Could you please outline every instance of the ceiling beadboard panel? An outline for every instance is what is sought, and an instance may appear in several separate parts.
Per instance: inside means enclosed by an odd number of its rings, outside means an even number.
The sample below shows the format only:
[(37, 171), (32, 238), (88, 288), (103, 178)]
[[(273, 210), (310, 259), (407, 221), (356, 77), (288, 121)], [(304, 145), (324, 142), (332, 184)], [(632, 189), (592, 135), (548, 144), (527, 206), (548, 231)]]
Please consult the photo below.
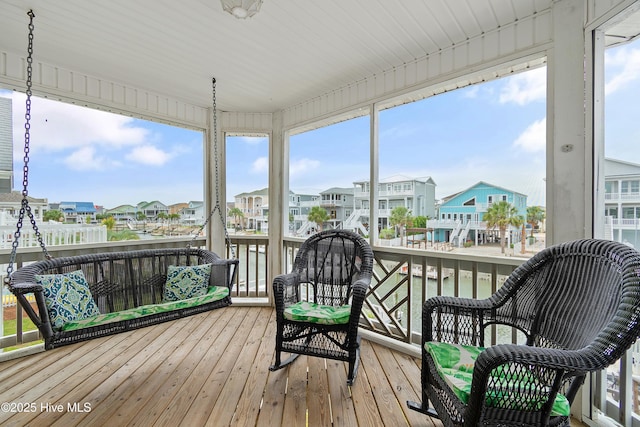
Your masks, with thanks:
[[(24, 61), (27, 42), (28, 10), (35, 11), (34, 60), (40, 73), (35, 89), (48, 95), (116, 111), (199, 127), (206, 125), (207, 110), (211, 108), (211, 78), (216, 77), (218, 110), (249, 114), (285, 112), (284, 122), (292, 126), (335, 112), (343, 113), (368, 101), (384, 99), (435, 84), (484, 67), (543, 49), (550, 39), (552, 9), (563, 2), (555, 0), (328, 0), (317, 1), (265, 0), (259, 12), (253, 17), (242, 21), (223, 11), (219, 0), (62, 0), (1, 0), (0, 5), (0, 86), (21, 90), (24, 86)], [(587, 0), (594, 19), (637, 3), (624, 0)], [(637, 36), (638, 25), (613, 27), (608, 42), (627, 41)]]
[[(28, 10), (33, 9), (35, 16), (34, 59), (59, 70), (68, 70), (112, 85), (114, 102), (119, 104), (118, 88), (135, 88), (139, 91), (165, 94), (167, 99), (182, 100), (203, 108), (210, 105), (210, 81), (213, 76), (218, 80), (218, 107), (224, 111), (275, 112), (396, 69), (400, 69), (424, 57), (445, 51), (520, 20), (526, 20), (552, 6), (552, 0), (405, 0), (398, 2), (383, 0), (325, 0), (318, 2), (279, 0), (265, 0), (258, 14), (249, 19), (239, 20), (224, 12), (218, 0), (185, 0), (178, 2), (167, 0), (115, 0), (103, 1), (69, 0), (54, 2), (46, 0), (3, 0), (0, 4), (0, 50), (23, 56), (27, 38)], [(444, 69), (454, 68), (467, 53), (451, 55)]]
[[(465, 74), (471, 69), (480, 69), (492, 66), (500, 58), (513, 60), (522, 57), (522, 62), (526, 64), (530, 61), (529, 56), (536, 52), (543, 52), (551, 40), (551, 13), (547, 11), (533, 15), (529, 19), (506, 25), (499, 29), (419, 59), (411, 63), (385, 71), (382, 75), (371, 76), (366, 80), (374, 83), (364, 85), (367, 89), (364, 97), (352, 97), (353, 86), (348, 86), (327, 95), (337, 100), (328, 102), (321, 97), (315, 98), (289, 109), (285, 110), (285, 127), (289, 128), (305, 125), (312, 120), (325, 117), (375, 101), (383, 100), (399, 93), (415, 90), (420, 92), (422, 88), (450, 80), (456, 76)], [(494, 76), (510, 74), (514, 69), (512, 65), (505, 65), (503, 70), (493, 73)], [(412, 70), (422, 70), (417, 75), (409, 77)], [(407, 98), (415, 101), (424, 95)], [(540, 29), (545, 29), (546, 37), (542, 37)], [(536, 66), (540, 65), (540, 59), (535, 59)]]

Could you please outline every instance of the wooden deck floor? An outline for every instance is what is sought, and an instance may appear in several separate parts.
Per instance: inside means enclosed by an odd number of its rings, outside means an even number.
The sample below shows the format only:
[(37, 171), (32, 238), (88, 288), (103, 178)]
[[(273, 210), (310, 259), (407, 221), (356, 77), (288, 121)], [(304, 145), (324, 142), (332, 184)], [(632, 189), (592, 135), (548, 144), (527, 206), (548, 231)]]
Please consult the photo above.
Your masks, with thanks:
[(434, 426), (442, 423), (408, 409), (405, 403), (406, 399), (417, 400), (420, 387), (420, 371), (418, 360), (363, 339), (360, 371), (353, 387), (346, 387), (346, 363), (302, 356), (288, 368), (273, 372), (267, 369), (273, 360), (275, 323), (272, 308), (232, 307), (227, 308), (139, 330), (77, 344), (0, 363), (0, 402), (13, 402), (13, 406), (0, 411), (0, 425), (65, 426), (153, 426), (201, 425), (222, 426), (232, 425), (261, 426)]

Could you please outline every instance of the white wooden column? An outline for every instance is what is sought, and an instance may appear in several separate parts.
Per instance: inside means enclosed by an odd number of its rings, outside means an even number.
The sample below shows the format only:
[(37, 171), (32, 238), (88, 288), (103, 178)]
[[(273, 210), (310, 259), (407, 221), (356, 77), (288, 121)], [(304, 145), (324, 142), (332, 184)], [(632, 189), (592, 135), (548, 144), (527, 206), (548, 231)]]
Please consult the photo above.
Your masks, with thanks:
[(582, 0), (559, 0), (553, 4), (553, 48), (548, 52), (547, 115), (547, 245), (584, 237), (592, 237), (592, 201), (593, 195), (592, 172), (592, 143), (586, 140), (585, 133), (585, 37), (584, 30), (586, 15), (586, 2)]
[[(586, 132), (585, 110), (586, 106), (585, 87), (587, 76), (585, 63), (590, 56), (585, 54), (586, 50), (585, 27), (587, 12), (587, 3), (583, 0), (559, 0), (553, 4), (553, 47), (548, 53), (547, 78), (547, 175), (546, 183), (547, 225), (546, 232), (547, 246), (584, 237), (592, 237), (593, 219), (593, 171), (593, 145), (590, 132)], [(578, 393), (571, 408), (571, 415), (582, 421), (585, 410), (584, 405), (588, 405), (589, 390), (583, 387)]]
[[(285, 232), (288, 228), (289, 184), (289, 133), (283, 130), (283, 112), (273, 113), (272, 124), (272, 130), (269, 143), (269, 238), (269, 249), (267, 280), (267, 286), (271, 286), (274, 276), (283, 272), (284, 264), (283, 239)], [(273, 296), (269, 289), (268, 293), (271, 300)]]
[(379, 243), (378, 237), (379, 205), (379, 191), (378, 193), (379, 184), (379, 108), (377, 104), (372, 104), (370, 108), (370, 160), (369, 213), (369, 241), (372, 246)]

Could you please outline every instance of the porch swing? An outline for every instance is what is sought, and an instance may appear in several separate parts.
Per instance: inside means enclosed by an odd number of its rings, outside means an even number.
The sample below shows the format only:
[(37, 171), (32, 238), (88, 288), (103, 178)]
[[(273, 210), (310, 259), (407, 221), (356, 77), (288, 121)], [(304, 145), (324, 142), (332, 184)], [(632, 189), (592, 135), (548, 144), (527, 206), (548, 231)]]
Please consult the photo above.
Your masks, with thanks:
[[(101, 253), (91, 253), (68, 257), (54, 258), (49, 254), (28, 201), (28, 184), (32, 80), (34, 13), (29, 11), (29, 36), (27, 60), (25, 134), (22, 200), (13, 241), (5, 283), (38, 329), (47, 349), (144, 327), (231, 305), (230, 294), (239, 262), (229, 238), (220, 201), (218, 167), (216, 105), (216, 80), (212, 79), (214, 122), (214, 154), (216, 165), (216, 203), (198, 232), (184, 248), (168, 248)], [(224, 259), (211, 251), (190, 247), (217, 210), (233, 259)], [(13, 270), (15, 263), (25, 215), (29, 218), (37, 241), (42, 249), (45, 259)], [(28, 297), (31, 293), (35, 298), (35, 307)]]

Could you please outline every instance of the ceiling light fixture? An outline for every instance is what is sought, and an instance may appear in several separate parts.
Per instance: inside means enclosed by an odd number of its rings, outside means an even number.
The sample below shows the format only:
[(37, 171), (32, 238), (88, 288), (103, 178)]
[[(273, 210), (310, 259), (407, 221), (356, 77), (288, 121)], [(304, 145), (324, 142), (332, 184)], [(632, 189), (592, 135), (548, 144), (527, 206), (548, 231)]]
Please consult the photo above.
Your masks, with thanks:
[(249, 18), (255, 15), (260, 9), (263, 0), (221, 0), (223, 10), (229, 13), (238, 19), (242, 19)]

